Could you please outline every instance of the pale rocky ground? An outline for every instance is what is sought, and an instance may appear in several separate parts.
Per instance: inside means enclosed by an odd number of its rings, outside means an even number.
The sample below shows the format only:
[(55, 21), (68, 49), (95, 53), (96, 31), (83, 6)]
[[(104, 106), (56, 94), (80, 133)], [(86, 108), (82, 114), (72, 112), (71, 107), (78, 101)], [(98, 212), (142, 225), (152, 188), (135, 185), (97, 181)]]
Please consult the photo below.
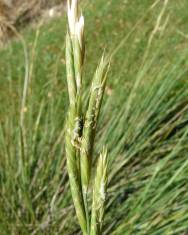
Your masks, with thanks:
[(37, 19), (42, 17), (43, 18), (47, 21), (55, 17), (61, 16), (64, 10), (64, 6), (65, 0), (0, 0), (0, 46), (3, 46), (8, 40), (12, 35), (14, 35), (15, 30), (19, 30), (21, 26), (22, 27), (32, 22)]

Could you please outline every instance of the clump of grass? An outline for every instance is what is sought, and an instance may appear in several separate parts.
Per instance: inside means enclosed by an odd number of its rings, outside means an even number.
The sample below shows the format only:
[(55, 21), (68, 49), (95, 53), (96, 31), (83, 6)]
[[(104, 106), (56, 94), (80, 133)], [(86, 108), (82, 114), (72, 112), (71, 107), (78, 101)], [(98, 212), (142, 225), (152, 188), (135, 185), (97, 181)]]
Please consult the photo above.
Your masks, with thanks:
[(90, 213), (88, 203), (88, 191), (90, 183), (91, 170), (92, 166), (92, 159), (97, 123), (105, 87), (109, 62), (108, 58), (103, 55), (97, 69), (93, 79), (90, 91), (88, 104), (85, 111), (83, 108), (82, 72), (83, 68), (85, 51), (84, 32), (84, 16), (79, 16), (78, 9), (78, 0), (68, 1), (68, 21), (69, 27), (66, 39), (66, 57), (67, 79), (69, 98), (70, 103), (66, 127), (66, 147), (67, 166), (72, 196), (78, 220), (84, 235), (98, 235), (102, 233), (102, 226), (107, 185), (107, 150), (105, 149), (100, 155), (96, 169), (95, 178), (93, 185), (93, 192), (92, 215)]

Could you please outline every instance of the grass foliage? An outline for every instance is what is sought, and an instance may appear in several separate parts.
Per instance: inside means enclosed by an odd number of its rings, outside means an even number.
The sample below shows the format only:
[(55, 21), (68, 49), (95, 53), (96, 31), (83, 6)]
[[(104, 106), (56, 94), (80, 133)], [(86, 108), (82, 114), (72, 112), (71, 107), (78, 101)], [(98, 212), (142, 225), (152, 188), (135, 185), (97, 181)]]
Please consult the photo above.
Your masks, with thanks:
[[(84, 2), (86, 21), (86, 46), (88, 51), (86, 55), (87, 67), (84, 75), (86, 78), (84, 82), (86, 86), (90, 84), (99, 56), (103, 50), (104, 46), (114, 52), (111, 64), (110, 78), (105, 94), (96, 139), (96, 156), (103, 144), (107, 143), (110, 164), (109, 187), (105, 221), (104, 226), (104, 234), (136, 234), (140, 235), (147, 234), (157, 235), (186, 234), (188, 230), (188, 180), (187, 176), (188, 168), (187, 152), (188, 112), (188, 90), (187, 73), (188, 57), (186, 28), (187, 14), (186, 10), (188, 6), (186, 0), (177, 1), (173, 0), (164, 5), (166, 1), (156, 1), (156, 5), (147, 0), (124, 1), (120, 0), (112, 1), (97, 0)], [(44, 26), (40, 26), (36, 29), (28, 29), (24, 32), (28, 55), (24, 57), (23, 48), (20, 42), (15, 41), (1, 52), (0, 63), (0, 87), (1, 91), (0, 102), (0, 234), (4, 235), (49, 234), (80, 234), (80, 230), (77, 224), (71, 198), (65, 161), (64, 138), (65, 134), (64, 122), (68, 106), (68, 99), (66, 86), (64, 41), (65, 33), (65, 19), (61, 19)], [(24, 78), (29, 84), (26, 90), (26, 98), (23, 106), (23, 90)], [(21, 112), (23, 116), (20, 121)]]

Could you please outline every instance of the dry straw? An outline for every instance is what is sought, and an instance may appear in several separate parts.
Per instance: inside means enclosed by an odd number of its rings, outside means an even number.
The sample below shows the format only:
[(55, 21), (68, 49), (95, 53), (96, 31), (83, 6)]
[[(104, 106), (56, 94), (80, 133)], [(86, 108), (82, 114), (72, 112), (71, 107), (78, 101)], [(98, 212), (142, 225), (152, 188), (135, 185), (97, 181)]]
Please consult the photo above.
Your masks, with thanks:
[[(72, 196), (78, 220), (84, 235), (98, 235), (102, 233), (102, 226), (104, 214), (105, 198), (107, 186), (107, 150), (103, 150), (99, 157), (97, 166), (95, 172), (94, 180), (91, 180), (91, 172), (94, 146), (97, 123), (104, 92), (109, 64), (109, 59), (103, 55), (93, 78), (89, 95), (89, 101), (86, 110), (83, 110), (82, 79), (82, 75), (85, 51), (84, 32), (84, 17), (79, 14), (78, 4), (78, 0), (73, 0), (67, 2), (68, 8), (67, 12), (68, 18), (68, 30), (66, 38), (66, 59), (67, 81), (70, 105), (67, 119), (66, 138), (66, 148), (67, 166)], [(93, 191), (92, 205), (88, 207), (88, 189), (91, 184)]]

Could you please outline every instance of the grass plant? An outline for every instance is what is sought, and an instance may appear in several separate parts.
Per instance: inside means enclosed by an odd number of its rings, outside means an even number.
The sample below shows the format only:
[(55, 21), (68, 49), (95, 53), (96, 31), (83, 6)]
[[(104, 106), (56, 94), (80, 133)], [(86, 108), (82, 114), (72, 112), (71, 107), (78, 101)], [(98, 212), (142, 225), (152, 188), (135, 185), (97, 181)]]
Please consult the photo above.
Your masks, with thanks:
[(93, 187), (92, 217), (90, 214), (88, 204), (88, 195), (92, 164), (94, 143), (97, 124), (99, 114), (105, 87), (107, 75), (108, 60), (103, 56), (100, 62), (92, 82), (89, 98), (88, 106), (86, 106), (86, 111), (83, 111), (83, 99), (82, 76), (85, 50), (84, 33), (84, 16), (79, 16), (78, 9), (78, 1), (74, 0), (68, 2), (68, 18), (69, 28), (66, 41), (66, 56), (67, 78), (67, 82), (68, 86), (70, 107), (66, 124), (66, 148), (67, 165), (71, 190), (73, 200), (76, 212), (82, 231), (84, 235), (98, 235), (102, 234), (102, 227), (107, 184), (107, 151), (103, 151), (100, 155)]

